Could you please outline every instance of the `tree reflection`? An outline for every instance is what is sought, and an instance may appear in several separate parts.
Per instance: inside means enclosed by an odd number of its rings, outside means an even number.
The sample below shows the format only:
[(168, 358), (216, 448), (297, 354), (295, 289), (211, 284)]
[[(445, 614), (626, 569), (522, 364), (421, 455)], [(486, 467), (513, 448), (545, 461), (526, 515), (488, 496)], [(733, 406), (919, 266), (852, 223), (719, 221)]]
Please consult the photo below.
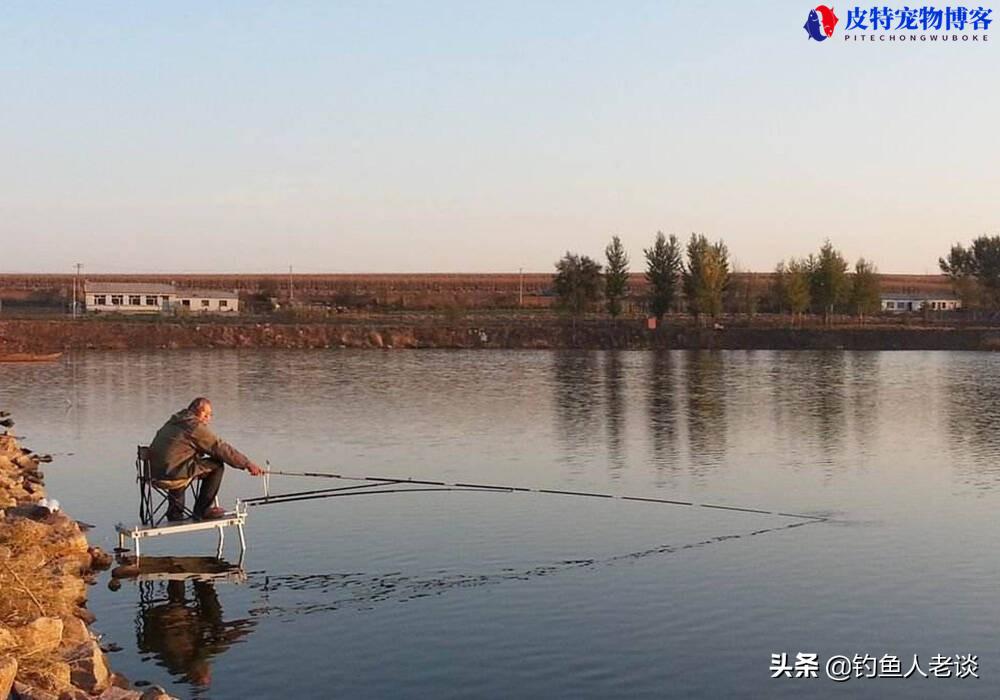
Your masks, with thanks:
[(879, 352), (856, 352), (851, 354), (850, 393), (853, 431), (857, 440), (858, 447), (862, 455), (869, 456), (875, 445), (875, 439), (878, 432), (879, 408)]
[(596, 352), (565, 350), (554, 352), (554, 386), (558, 431), (563, 441), (568, 461), (572, 464), (584, 460), (591, 452), (590, 444), (595, 436), (596, 409), (599, 392), (596, 363)]
[(726, 395), (726, 365), (723, 355), (717, 351), (695, 351), (688, 354), (686, 370), (688, 439), (691, 452), (691, 463), (693, 467), (721, 464), (725, 456), (727, 430)]
[(626, 462), (624, 446), (625, 403), (623, 394), (624, 372), (620, 351), (609, 351), (604, 354), (605, 404), (605, 415), (608, 449), (611, 467), (614, 472), (619, 472), (624, 469)]
[(955, 461), (957, 474), (962, 480), (976, 489), (993, 490), (1000, 481), (1000, 449), (997, 442), (997, 427), (1000, 422), (1000, 376), (996, 373), (995, 355), (984, 355), (972, 358), (960, 357), (961, 361), (950, 367), (941, 386), (947, 397), (948, 428), (947, 432), (953, 451), (959, 456)]
[(674, 371), (674, 352), (657, 350), (652, 352), (649, 367), (649, 375), (646, 383), (649, 424), (649, 433), (652, 447), (653, 461), (659, 467), (676, 467), (679, 459), (677, 448), (677, 404)]
[(828, 466), (840, 463), (833, 456), (842, 447), (846, 426), (847, 377), (846, 354), (842, 351), (794, 351), (781, 354), (774, 364), (772, 372), (772, 390), (776, 424), (787, 432), (787, 441), (796, 451), (814, 449), (819, 451), (818, 455), (805, 453), (792, 456), (793, 461), (811, 463), (818, 461)]

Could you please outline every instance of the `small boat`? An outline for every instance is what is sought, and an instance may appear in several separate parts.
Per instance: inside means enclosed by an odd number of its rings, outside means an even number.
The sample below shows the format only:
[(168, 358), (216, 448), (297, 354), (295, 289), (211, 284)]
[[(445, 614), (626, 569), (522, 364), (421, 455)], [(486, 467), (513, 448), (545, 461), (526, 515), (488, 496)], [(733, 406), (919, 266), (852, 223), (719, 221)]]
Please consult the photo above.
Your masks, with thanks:
[(0, 354), (0, 363), (20, 363), (43, 362), (52, 362), (57, 361), (62, 355), (61, 351), (53, 353), (42, 354), (30, 353), (14, 353)]

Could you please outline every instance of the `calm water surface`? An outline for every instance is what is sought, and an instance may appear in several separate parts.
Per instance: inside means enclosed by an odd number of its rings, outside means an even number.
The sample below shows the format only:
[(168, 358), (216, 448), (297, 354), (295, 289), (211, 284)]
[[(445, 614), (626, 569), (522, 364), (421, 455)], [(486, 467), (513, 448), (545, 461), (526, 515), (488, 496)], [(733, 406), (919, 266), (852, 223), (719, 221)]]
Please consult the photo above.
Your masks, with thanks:
[[(49, 490), (75, 517), (96, 525), (90, 540), (111, 549), (114, 523), (136, 519), (133, 455), (171, 413), (202, 393), (214, 399), (217, 432), (256, 459), (286, 469), (486, 482), (650, 496), (828, 516), (821, 524), (752, 513), (535, 494), (441, 493), (370, 496), (269, 506), (250, 511), (244, 582), (135, 583), (110, 591), (106, 578), (91, 590), (90, 606), (107, 641), (123, 647), (110, 660), (125, 675), (163, 685), (182, 697), (872, 697), (996, 697), (1000, 692), (1000, 552), (993, 545), (1000, 478), (996, 431), (1000, 406), (1000, 355), (975, 353), (589, 352), (340, 352), (237, 351), (80, 354), (48, 366), (0, 366), (0, 407), (16, 411), (17, 432), (39, 451), (73, 452), (46, 468)], [(906, 670), (916, 653), (925, 672), (933, 655), (978, 654), (980, 679), (849, 680), (770, 679), (771, 653), (899, 655)], [(214, 535), (147, 541), (150, 554), (211, 554)], [(261, 481), (229, 470), (222, 491), (226, 501), (260, 494)], [(272, 492), (329, 485), (274, 477)]]

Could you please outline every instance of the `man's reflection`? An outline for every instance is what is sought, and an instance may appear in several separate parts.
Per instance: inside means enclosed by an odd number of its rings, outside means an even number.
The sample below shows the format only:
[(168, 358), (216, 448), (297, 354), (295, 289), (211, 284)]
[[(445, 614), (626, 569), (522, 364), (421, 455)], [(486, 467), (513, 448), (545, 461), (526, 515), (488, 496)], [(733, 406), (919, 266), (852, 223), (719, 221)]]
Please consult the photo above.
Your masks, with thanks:
[(193, 596), (188, 596), (188, 580), (169, 580), (166, 584), (166, 600), (162, 595), (162, 588), (157, 591), (153, 582), (139, 583), (144, 588), (140, 603), (137, 633), (139, 651), (153, 654), (161, 665), (173, 674), (194, 685), (207, 686), (211, 683), (211, 659), (227, 650), (231, 645), (250, 633), (255, 623), (251, 620), (224, 621), (221, 605), (211, 580), (191, 580)]

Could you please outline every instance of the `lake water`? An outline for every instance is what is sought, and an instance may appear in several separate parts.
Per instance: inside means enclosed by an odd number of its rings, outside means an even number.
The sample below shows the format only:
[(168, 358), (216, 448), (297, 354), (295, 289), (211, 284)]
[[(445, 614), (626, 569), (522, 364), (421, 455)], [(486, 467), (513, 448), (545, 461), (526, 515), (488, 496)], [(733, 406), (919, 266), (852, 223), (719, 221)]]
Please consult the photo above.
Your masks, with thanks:
[[(136, 520), (133, 456), (171, 413), (199, 394), (213, 398), (216, 432), (257, 460), (278, 469), (493, 483), (654, 497), (823, 516), (823, 522), (737, 511), (528, 493), (429, 492), (306, 501), (251, 509), (244, 582), (126, 583), (109, 591), (107, 575), (89, 593), (103, 641), (123, 648), (109, 657), (116, 670), (187, 697), (574, 697), (996, 697), (1000, 692), (1000, 552), (992, 545), (1000, 496), (1000, 450), (995, 436), (1000, 410), (1000, 355), (971, 353), (363, 351), (90, 352), (50, 365), (0, 367), (0, 407), (15, 411), (18, 432), (38, 451), (71, 452), (46, 468), (48, 489), (75, 518), (95, 524), (90, 540), (110, 550), (116, 522)], [(898, 656), (904, 674), (916, 656), (924, 677), (829, 680), (824, 665), (832, 655)], [(144, 554), (213, 554), (214, 534), (146, 540)], [(772, 654), (817, 653), (819, 678), (771, 678)], [(977, 655), (979, 678), (933, 677), (933, 656)], [(229, 469), (223, 487), (224, 502), (261, 494), (261, 481)], [(273, 477), (272, 493), (340, 485), (289, 477)], [(226, 552), (235, 558), (234, 532)]]

